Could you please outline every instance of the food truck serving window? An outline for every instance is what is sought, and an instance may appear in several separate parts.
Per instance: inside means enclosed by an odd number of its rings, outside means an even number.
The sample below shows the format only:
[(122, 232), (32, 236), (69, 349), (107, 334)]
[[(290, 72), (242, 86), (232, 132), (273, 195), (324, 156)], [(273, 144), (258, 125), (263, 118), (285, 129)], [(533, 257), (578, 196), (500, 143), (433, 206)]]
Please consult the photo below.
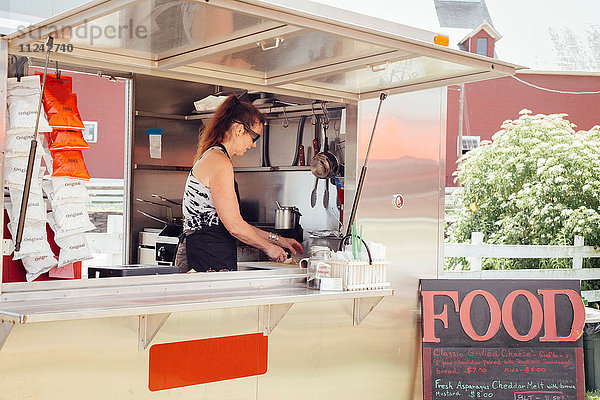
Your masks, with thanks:
[[(267, 116), (269, 129), (245, 157), (234, 163), (242, 197), (242, 213), (245, 219), (258, 224), (275, 224), (276, 200), (300, 209), (302, 228), (325, 231), (339, 228), (341, 203), (336, 190), (354, 179), (357, 157), (355, 144), (357, 133), (355, 108), (360, 100), (378, 97), (381, 91), (398, 93), (512, 74), (517, 67), (497, 60), (444, 48), (434, 43), (436, 34), (306, 1), (282, 0), (243, 2), (232, 0), (215, 0), (210, 2), (176, 1), (157, 6), (154, 1), (89, 3), (2, 39), (4, 53), (33, 56), (39, 66), (43, 54), (26, 52), (33, 44), (40, 45), (51, 35), (58, 49), (50, 55), (52, 61), (83, 68), (120, 71), (132, 74), (133, 87), (127, 94), (126, 110), (132, 121), (124, 128), (120, 144), (125, 143), (125, 241), (124, 257), (127, 264), (150, 263), (150, 251), (154, 254), (154, 263), (168, 264), (177, 241), (176, 230), (165, 229), (179, 224), (181, 195), (194, 154), (198, 133), (210, 118), (210, 112), (199, 113), (193, 103), (209, 96), (229, 93), (246, 94), (246, 100), (256, 102)], [(345, 177), (341, 167), (325, 188), (319, 187), (308, 166), (310, 158), (328, 147), (318, 147), (324, 142), (351, 174)], [(284, 233), (306, 240), (308, 233), (295, 231)], [(325, 120), (330, 124), (324, 140), (319, 135)], [(112, 101), (98, 92), (93, 95), (100, 101)], [(304, 166), (296, 161), (303, 147)], [(157, 236), (163, 240), (164, 247), (157, 247)], [(315, 101), (327, 102), (315, 108)], [(99, 123), (97, 132), (106, 132)], [(116, 273), (126, 275), (130, 271), (124, 270)]]

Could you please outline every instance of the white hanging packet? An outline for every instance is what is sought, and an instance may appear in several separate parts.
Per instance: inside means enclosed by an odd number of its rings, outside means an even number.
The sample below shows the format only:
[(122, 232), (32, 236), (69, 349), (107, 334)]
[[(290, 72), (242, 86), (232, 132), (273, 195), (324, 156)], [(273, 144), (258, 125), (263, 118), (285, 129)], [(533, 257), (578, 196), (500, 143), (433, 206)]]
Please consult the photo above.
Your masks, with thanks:
[[(47, 211), (45, 202), (41, 193), (30, 192), (26, 210), (26, 221), (31, 221), (46, 222), (47, 220), (46, 213)], [(20, 188), (10, 187), (11, 210), (10, 217), (10, 221), (18, 221), (20, 217), (22, 197), (23, 197), (23, 192)]]
[[(9, 78), (7, 85), (8, 123), (8, 129), (23, 128), (30, 128), (34, 129), (36, 124), (36, 117), (38, 112), (41, 89), (39, 74), (31, 76), (23, 77), (19, 81), (15, 78)], [(52, 130), (46, 119), (43, 109), (40, 109), (38, 132), (51, 132)]]
[[(39, 94), (35, 95), (25, 95), (21, 96), (8, 94), (7, 98), (9, 118), (9, 129), (26, 128), (35, 129), (36, 119), (39, 103)], [(43, 109), (40, 109), (40, 115), (39, 119), (38, 132), (51, 132), (52, 130), (45, 117)]]
[(54, 255), (43, 255), (39, 256), (25, 257), (21, 260), (26, 271), (26, 280), (30, 282), (36, 279), (42, 274), (47, 272), (58, 264), (58, 263)]
[(96, 228), (90, 220), (85, 203), (71, 203), (69, 204), (65, 204), (53, 205), (53, 217), (55, 222), (57, 237), (63, 237), (78, 233), (87, 232)]
[(24, 76), (19, 80), (16, 78), (7, 78), (7, 91), (8, 95), (15, 95), (19, 96), (30, 95), (38, 95), (41, 91), (40, 75), (31, 75), (29, 76)]
[[(47, 240), (46, 225), (45, 223), (27, 223), (24, 225), (20, 248), (19, 252), (15, 251), (13, 256), (13, 260), (18, 260), (25, 257), (49, 255), (54, 255)], [(8, 226), (13, 240), (15, 240), (18, 226), (18, 221), (12, 221)]]
[(56, 205), (67, 202), (71, 203), (78, 202), (87, 202), (91, 201), (87, 190), (86, 181), (77, 179), (61, 177), (53, 177), (51, 179), (53, 191), (53, 204)]
[(91, 259), (92, 255), (85, 237), (83, 234), (77, 234), (55, 239), (55, 242), (60, 248), (58, 267), (62, 267), (70, 263)]
[[(5, 166), (4, 185), (10, 187), (24, 188), (24, 186), (27, 173), (28, 157), (7, 157), (5, 160)], [(36, 156), (34, 163), (30, 192), (41, 193), (40, 173), (42, 173), (41, 158)]]
[[(6, 156), (9, 157), (22, 156), (26, 156), (29, 154), (32, 140), (34, 135), (33, 130), (29, 129), (18, 129), (16, 130), (11, 130), (7, 131), (6, 142)], [(38, 146), (37, 150), (39, 151), (41, 147), (41, 143), (38, 137)]]

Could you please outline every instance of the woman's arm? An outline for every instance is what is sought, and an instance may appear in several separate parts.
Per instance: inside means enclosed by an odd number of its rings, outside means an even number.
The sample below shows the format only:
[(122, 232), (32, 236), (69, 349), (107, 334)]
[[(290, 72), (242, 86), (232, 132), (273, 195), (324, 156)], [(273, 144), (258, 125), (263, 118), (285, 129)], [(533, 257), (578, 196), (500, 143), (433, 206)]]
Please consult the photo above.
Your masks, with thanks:
[(251, 226), (260, 237), (269, 241), (283, 248), (287, 248), (293, 254), (300, 254), (304, 252), (302, 245), (296, 240), (292, 238), (288, 238), (280, 236), (279, 235), (270, 233), (253, 226)]
[(255, 231), (253, 227), (244, 221), (239, 211), (239, 206), (234, 186), (233, 166), (228, 158), (219, 152), (213, 152), (213, 154), (207, 154), (204, 159), (211, 167), (211, 171), (209, 179), (209, 185), (216, 210), (218, 215), (225, 227), (234, 237), (243, 242), (258, 248), (267, 254), (268, 257), (274, 261), (283, 262), (287, 257), (286, 253), (279, 247), (269, 242), (266, 237), (262, 237)]

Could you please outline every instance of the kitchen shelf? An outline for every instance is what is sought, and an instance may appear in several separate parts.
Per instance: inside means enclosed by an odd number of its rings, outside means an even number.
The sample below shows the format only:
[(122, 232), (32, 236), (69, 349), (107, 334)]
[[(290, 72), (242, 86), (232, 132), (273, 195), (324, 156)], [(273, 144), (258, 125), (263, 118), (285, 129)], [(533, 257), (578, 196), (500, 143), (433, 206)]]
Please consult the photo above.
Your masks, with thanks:
[[(293, 171), (309, 171), (311, 170), (310, 166), (274, 166), (270, 167), (234, 167), (234, 172), (270, 172)], [(162, 171), (189, 172), (192, 167), (190, 166), (180, 166), (158, 165), (136, 164), (134, 166), (134, 170), (149, 170)]]
[(261, 167), (234, 167), (234, 172), (268, 172), (291, 171), (309, 171), (311, 170), (310, 166), (283, 166)]
[(0, 303), (0, 348), (15, 325), (57, 321), (66, 321), (112, 317), (137, 316), (139, 320), (139, 349), (146, 348), (171, 313), (257, 306), (261, 308), (263, 334), (269, 334), (293, 304), (308, 302), (353, 299), (353, 324), (358, 325), (379, 302), (382, 298), (394, 294), (392, 289), (334, 292), (310, 290), (305, 287), (306, 270), (284, 264), (254, 262), (250, 263), (240, 263), (240, 267), (256, 268), (260, 270), (225, 273), (181, 274), (176, 275), (94, 279), (77, 282), (70, 288), (62, 282), (42, 288), (25, 292), (3, 293)]
[[(310, 116), (314, 114), (319, 115), (323, 115), (323, 111), (321, 107), (321, 103), (317, 103), (311, 106), (311, 104), (305, 105), (278, 106), (274, 107), (258, 107), (261, 112), (273, 118), (293, 118), (303, 116)], [(134, 116), (143, 117), (184, 120), (201, 120), (211, 118), (214, 114), (214, 110), (194, 113), (190, 115), (186, 115), (168, 114), (144, 111), (136, 110)], [(327, 103), (326, 107), (328, 111), (338, 110), (346, 107), (345, 103)]]
[[(270, 116), (279, 114), (284, 117), (284, 112), (289, 117), (310, 116), (314, 114), (318, 115), (322, 115), (323, 111), (321, 107), (321, 103), (316, 103), (313, 105), (310, 104), (300, 105), (265, 107), (258, 106), (257, 108), (263, 113)], [(193, 120), (210, 118), (214, 115), (214, 111), (208, 111), (195, 113), (186, 117), (186, 119)], [(326, 103), (326, 107), (328, 111), (338, 110), (347, 106), (343, 103)]]
[(191, 170), (192, 166), (182, 166), (160, 165), (156, 165), (138, 164), (134, 164), (134, 169), (137, 170), (144, 170), (163, 171), (188, 172)]
[(185, 115), (167, 114), (151, 112), (141, 111), (135, 111), (135, 116), (140, 117), (160, 118), (165, 119), (183, 120), (187, 120), (187, 116)]

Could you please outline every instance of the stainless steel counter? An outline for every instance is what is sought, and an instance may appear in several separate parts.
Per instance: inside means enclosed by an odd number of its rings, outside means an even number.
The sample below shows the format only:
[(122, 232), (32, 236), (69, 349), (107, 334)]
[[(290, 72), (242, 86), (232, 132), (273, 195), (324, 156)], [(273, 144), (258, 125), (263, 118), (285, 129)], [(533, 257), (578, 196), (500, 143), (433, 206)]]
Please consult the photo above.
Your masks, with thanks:
[(26, 324), (44, 322), (127, 316), (140, 316), (140, 347), (145, 348), (171, 313), (253, 306), (262, 306), (264, 316), (264, 333), (269, 334), (294, 303), (348, 299), (354, 299), (353, 323), (357, 326), (383, 297), (393, 295), (392, 289), (336, 292), (318, 291), (305, 288), (306, 270), (284, 264), (249, 262), (240, 264), (241, 271), (155, 276), (126, 277), (85, 280), (74, 282), (50, 282), (23, 284), (15, 284), (10, 292), (3, 293), (0, 299), (0, 347), (15, 324)]

